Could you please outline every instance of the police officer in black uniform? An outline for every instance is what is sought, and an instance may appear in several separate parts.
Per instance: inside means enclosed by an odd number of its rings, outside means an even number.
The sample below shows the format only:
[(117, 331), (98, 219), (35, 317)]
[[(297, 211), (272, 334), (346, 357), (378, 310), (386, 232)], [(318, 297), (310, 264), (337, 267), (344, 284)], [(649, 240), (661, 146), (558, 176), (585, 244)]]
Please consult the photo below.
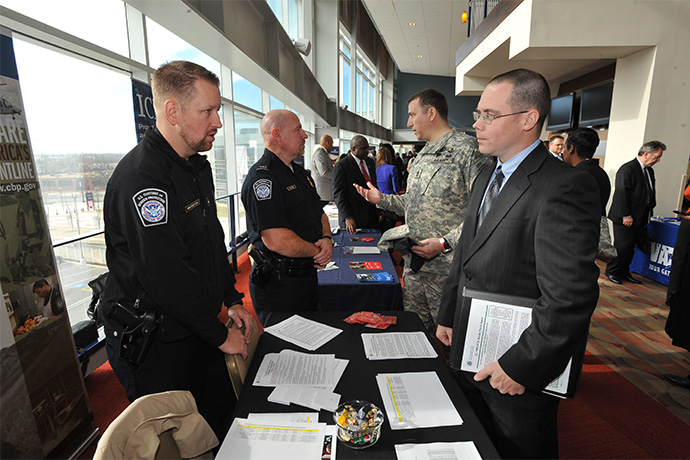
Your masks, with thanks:
[(293, 160), (304, 154), (306, 135), (297, 116), (289, 110), (274, 110), (267, 113), (262, 121), (261, 131), (265, 147), (264, 155), (250, 170), (243, 185), (241, 196), (246, 212), (249, 237), (254, 248), (250, 254), (254, 260), (249, 285), (253, 306), (261, 323), (265, 324), (268, 314), (273, 311), (304, 311), (317, 309), (318, 282), (316, 269), (325, 267), (332, 257), (332, 238), (329, 221), (322, 208), (313, 182), (308, 172)]
[[(152, 86), (154, 105), (157, 117), (156, 128), (148, 131), (141, 142), (121, 160), (109, 181), (104, 201), (105, 234), (109, 275), (103, 295), (99, 314), (105, 325), (107, 353), (113, 369), (126, 390), (130, 402), (143, 395), (172, 390), (189, 390), (195, 397), (199, 411), (222, 441), (231, 423), (235, 400), (223, 353), (239, 353), (246, 357), (246, 348), (251, 332), (251, 316), (241, 305), (243, 295), (234, 288), (235, 278), (227, 257), (223, 230), (217, 216), (210, 162), (197, 152), (210, 150), (217, 130), (222, 126), (218, 114), (221, 104), (218, 78), (211, 72), (191, 62), (176, 61), (164, 65), (154, 73)], [(247, 334), (226, 328), (217, 318), (223, 302), (236, 322), (247, 325)]]

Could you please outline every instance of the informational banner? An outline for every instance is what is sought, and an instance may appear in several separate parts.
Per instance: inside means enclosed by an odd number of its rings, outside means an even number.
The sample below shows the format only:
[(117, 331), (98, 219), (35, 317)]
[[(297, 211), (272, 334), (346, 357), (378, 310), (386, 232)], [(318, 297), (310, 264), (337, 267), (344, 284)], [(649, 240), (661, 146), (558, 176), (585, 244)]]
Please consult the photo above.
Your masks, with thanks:
[(6, 310), (6, 314), (0, 314), (0, 457), (4, 459), (68, 458), (96, 433), (96, 429), (79, 364), (55, 262), (26, 122), (10, 32), (2, 27), (0, 31), (0, 290)]
[(149, 127), (155, 126), (156, 119), (153, 104), (152, 91), (151, 86), (133, 79), (132, 84), (134, 112), (137, 137), (137, 143), (141, 141)]

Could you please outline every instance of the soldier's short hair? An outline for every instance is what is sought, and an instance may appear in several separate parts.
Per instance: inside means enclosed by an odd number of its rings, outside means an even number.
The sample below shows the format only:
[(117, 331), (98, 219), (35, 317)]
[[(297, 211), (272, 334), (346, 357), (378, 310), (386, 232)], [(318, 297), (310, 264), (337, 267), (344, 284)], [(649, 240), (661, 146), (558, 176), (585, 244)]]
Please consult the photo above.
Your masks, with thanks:
[(430, 107), (434, 107), (439, 115), (444, 121), (448, 121), (448, 111), (449, 113), (448, 103), (445, 96), (440, 92), (434, 89), (429, 88), (418, 92), (411, 96), (407, 101), (408, 104), (417, 99), (419, 99), (419, 103), (426, 112)]

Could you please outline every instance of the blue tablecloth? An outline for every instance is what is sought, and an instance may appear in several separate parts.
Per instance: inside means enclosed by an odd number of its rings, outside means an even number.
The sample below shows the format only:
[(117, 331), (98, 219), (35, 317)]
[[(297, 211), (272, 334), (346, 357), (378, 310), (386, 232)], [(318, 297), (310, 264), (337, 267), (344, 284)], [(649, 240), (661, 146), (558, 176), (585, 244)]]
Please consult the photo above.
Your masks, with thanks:
[(668, 286), (673, 252), (680, 222), (680, 218), (653, 218), (648, 225), (648, 230), (652, 238), (651, 253), (648, 255), (636, 248), (633, 260), (630, 266), (631, 271), (639, 274)]
[[(346, 246), (362, 246), (375, 247), (380, 239), (381, 233), (365, 233), (349, 234), (345, 231), (341, 231), (333, 237), (338, 246), (334, 248), (333, 260), (337, 266), (337, 270), (318, 271), (319, 289), (319, 311), (341, 310), (362, 311), (402, 310), (402, 291), (400, 281), (389, 253), (385, 252), (378, 254), (342, 254)], [(368, 283), (357, 281), (356, 273), (386, 272), (393, 276), (393, 281), (389, 283)], [(349, 265), (349, 261), (367, 261), (380, 262), (383, 267), (379, 270), (352, 270)], [(374, 237), (374, 242), (351, 241), (351, 237)]]

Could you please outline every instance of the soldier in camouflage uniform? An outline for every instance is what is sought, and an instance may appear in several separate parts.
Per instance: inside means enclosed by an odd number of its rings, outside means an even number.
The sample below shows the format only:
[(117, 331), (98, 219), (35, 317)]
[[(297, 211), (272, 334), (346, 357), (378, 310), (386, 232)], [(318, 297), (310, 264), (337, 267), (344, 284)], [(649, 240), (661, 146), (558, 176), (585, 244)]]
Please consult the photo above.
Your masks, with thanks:
[[(453, 256), (452, 250), (459, 241), (471, 188), (475, 179), (484, 168), (495, 163), (492, 158), (479, 153), (476, 139), (450, 127), (447, 122), (448, 106), (444, 94), (432, 89), (427, 89), (413, 95), (408, 101), (409, 116), (408, 127), (412, 128), (418, 139), (428, 141), (415, 160), (409, 173), (406, 193), (401, 195), (383, 195), (370, 184), (368, 189), (356, 186), (360, 194), (379, 207), (405, 217), (405, 224), (388, 230), (381, 238), (378, 248), (385, 250), (394, 248), (400, 251), (405, 261), (403, 302), (405, 310), (414, 311), (419, 314), (431, 337), (435, 337), (436, 323), (443, 286), (448, 275)], [(413, 260), (413, 253), (423, 265), (415, 271), (416, 265)], [(405, 244), (411, 240), (420, 244)]]

